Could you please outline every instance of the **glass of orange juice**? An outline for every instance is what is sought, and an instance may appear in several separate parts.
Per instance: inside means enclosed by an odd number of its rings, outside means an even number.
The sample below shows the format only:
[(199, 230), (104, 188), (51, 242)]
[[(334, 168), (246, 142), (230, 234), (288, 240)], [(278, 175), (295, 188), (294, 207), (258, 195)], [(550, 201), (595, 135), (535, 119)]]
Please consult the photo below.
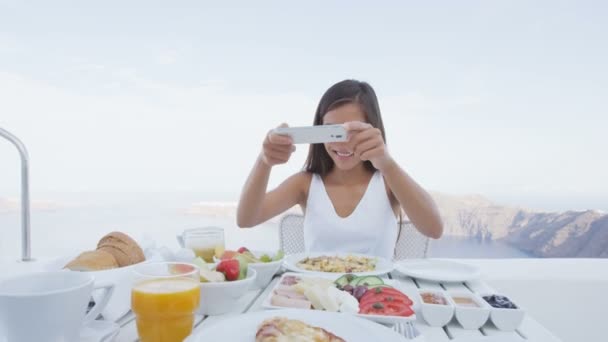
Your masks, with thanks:
[(142, 264), (134, 269), (136, 280), (131, 291), (131, 308), (135, 315), (138, 334), (140, 342), (181, 342), (191, 334), (194, 322), (194, 315), (199, 306), (200, 298), (199, 270), (197, 266), (185, 263), (165, 262)]
[(182, 237), (186, 248), (193, 250), (196, 256), (203, 258), (208, 263), (214, 263), (213, 257), (220, 258), (224, 252), (225, 248), (224, 230), (219, 227), (205, 227), (203, 228), (197, 228), (184, 231)]

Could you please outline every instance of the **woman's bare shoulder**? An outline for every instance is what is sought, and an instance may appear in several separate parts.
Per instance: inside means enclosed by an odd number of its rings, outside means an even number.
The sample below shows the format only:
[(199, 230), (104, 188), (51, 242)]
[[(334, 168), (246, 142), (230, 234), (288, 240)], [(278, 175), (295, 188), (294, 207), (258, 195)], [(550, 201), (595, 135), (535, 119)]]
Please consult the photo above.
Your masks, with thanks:
[(298, 187), (301, 187), (302, 190), (307, 190), (309, 186), (312, 179), (312, 173), (304, 171), (301, 171), (290, 176), (291, 181), (297, 184)]
[(298, 201), (300, 205), (304, 205), (308, 196), (309, 189), (312, 178), (312, 173), (303, 171), (291, 175), (288, 179), (293, 186), (297, 190), (300, 195)]

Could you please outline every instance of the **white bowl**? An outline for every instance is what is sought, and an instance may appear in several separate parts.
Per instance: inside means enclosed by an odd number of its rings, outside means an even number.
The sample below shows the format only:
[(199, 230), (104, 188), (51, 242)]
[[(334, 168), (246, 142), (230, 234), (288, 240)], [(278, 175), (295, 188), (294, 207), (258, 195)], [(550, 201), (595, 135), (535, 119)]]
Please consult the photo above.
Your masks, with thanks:
[[(421, 296), (421, 309), (422, 315), (426, 322), (431, 326), (441, 327), (444, 326), (450, 322), (454, 314), (454, 304), (451, 299), (449, 295), (444, 291), (438, 290), (420, 289), (419, 292)], [(422, 293), (431, 293), (439, 295), (445, 298), (447, 304), (433, 304), (425, 303), (422, 297)]]
[[(248, 263), (249, 268), (253, 269), (257, 272), (257, 276), (255, 280), (255, 284), (256, 288), (264, 288), (271, 281), (273, 277), (279, 270), (283, 262), (283, 258), (281, 260), (264, 263)], [(251, 251), (258, 258), (264, 254), (273, 255), (267, 252)]]
[[(279, 260), (265, 263), (262, 262), (256, 263), (248, 263), (248, 267), (255, 270), (257, 272), (257, 276), (255, 282), (255, 288), (260, 289), (264, 288), (271, 281), (273, 277), (280, 269), (283, 263), (283, 259)], [(266, 254), (270, 256), (272, 253), (265, 252), (259, 251), (250, 251), (256, 258), (260, 258), (262, 255)], [(220, 259), (214, 256), (214, 260), (216, 263), (220, 261)]]
[(485, 304), (490, 308), (490, 317), (495, 326), (500, 330), (507, 331), (513, 331), (517, 329), (521, 324), (525, 315), (525, 311), (516, 303), (512, 301), (512, 300), (509, 296), (505, 296), (501, 294), (491, 293), (493, 294), (485, 294), (481, 296), (494, 295), (500, 295), (506, 297), (517, 307), (516, 309), (504, 308), (498, 308), (491, 306), (488, 302), (484, 300)]
[[(486, 323), (489, 317), (491, 309), (485, 300), (473, 293), (462, 291), (448, 291), (455, 306), (455, 315), (456, 319), (464, 329), (469, 329), (473, 330), (478, 329)], [(454, 299), (459, 297), (462, 298), (467, 298), (473, 301), (477, 305), (476, 307), (470, 306), (465, 306), (460, 304)]]
[(196, 312), (203, 315), (218, 315), (227, 313), (233, 310), (236, 306), (240, 298), (246, 294), (253, 284), (257, 274), (256, 271), (248, 267), (247, 276), (245, 279), (226, 282), (215, 282), (201, 283), (200, 286), (201, 292), (199, 309)]

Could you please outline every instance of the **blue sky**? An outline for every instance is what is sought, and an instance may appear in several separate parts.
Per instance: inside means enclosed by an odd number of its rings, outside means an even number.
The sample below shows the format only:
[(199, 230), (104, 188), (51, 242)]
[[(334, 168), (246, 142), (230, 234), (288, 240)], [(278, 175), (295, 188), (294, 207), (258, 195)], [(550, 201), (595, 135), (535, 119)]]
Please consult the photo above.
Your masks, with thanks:
[[(428, 189), (455, 194), (478, 193), (503, 203), (553, 210), (595, 208), (608, 210), (608, 164), (605, 133), (608, 123), (608, 43), (607, 4), (599, 1), (444, 1), (422, 2), (391, 1), (365, 2), (330, 1), (241, 3), (124, 1), (84, 2), (37, 2), (0, 0), (0, 125), (21, 137), (30, 148), (34, 194), (60, 191), (201, 191), (225, 199), (235, 199), (259, 148), (265, 132), (284, 121), (292, 125), (310, 125), (316, 103), (328, 86), (347, 77), (369, 81), (376, 89), (386, 125), (389, 149), (400, 164)], [(18, 167), (13, 147), (0, 143), (0, 197), (17, 195)], [(276, 184), (302, 166), (306, 150), (302, 145), (288, 165), (276, 169), (270, 182)]]

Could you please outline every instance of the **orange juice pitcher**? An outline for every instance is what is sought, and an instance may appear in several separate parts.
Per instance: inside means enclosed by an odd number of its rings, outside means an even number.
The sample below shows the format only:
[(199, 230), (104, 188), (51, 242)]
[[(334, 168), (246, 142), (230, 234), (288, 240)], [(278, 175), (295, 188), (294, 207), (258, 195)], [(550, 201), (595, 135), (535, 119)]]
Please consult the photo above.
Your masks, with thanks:
[(136, 316), (137, 331), (141, 342), (181, 342), (191, 334), (194, 322), (194, 314), (199, 305), (200, 299), (199, 271), (195, 265), (180, 263), (152, 263), (143, 265), (136, 269), (137, 280), (132, 288), (131, 297), (131, 304), (132, 310)]

